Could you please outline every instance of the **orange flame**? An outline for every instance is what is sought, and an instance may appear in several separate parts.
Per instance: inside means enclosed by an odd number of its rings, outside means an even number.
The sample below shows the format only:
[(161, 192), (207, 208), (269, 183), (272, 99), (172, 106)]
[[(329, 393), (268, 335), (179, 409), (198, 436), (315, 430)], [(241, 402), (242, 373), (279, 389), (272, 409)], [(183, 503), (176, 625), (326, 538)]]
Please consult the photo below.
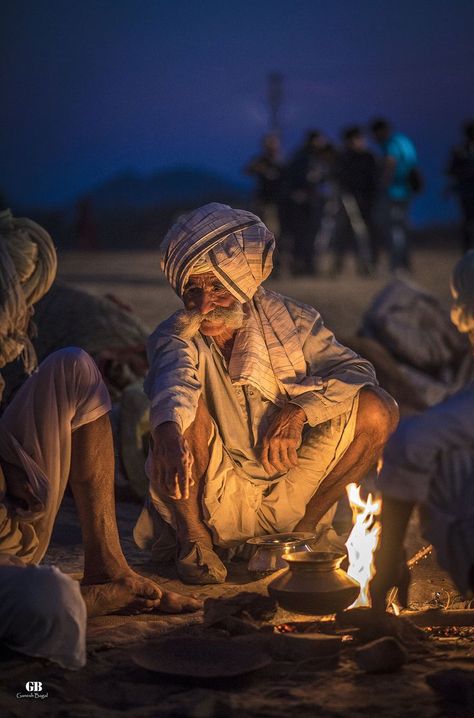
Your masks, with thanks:
[(346, 488), (353, 515), (353, 527), (346, 544), (349, 561), (348, 575), (358, 581), (361, 587), (359, 596), (350, 608), (365, 606), (370, 606), (369, 584), (374, 574), (373, 555), (378, 543), (381, 527), (376, 517), (381, 513), (381, 499), (374, 500), (370, 493), (365, 501), (360, 497), (360, 488), (355, 484), (350, 484)]

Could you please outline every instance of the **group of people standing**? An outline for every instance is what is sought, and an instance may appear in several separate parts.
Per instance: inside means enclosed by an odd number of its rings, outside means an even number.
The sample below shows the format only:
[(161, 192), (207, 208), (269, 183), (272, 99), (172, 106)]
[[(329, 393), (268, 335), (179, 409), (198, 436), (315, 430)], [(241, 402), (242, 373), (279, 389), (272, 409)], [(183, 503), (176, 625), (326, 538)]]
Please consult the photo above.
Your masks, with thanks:
[(372, 275), (377, 268), (381, 246), (388, 246), (390, 269), (410, 271), (410, 258), (407, 230), (408, 209), (413, 196), (421, 190), (422, 178), (418, 168), (417, 154), (413, 142), (404, 134), (394, 131), (389, 122), (378, 118), (370, 126), (371, 134), (381, 150), (379, 158), (370, 150), (363, 127), (353, 125), (342, 132), (342, 146), (338, 148), (328, 140), (322, 132), (314, 130), (308, 132), (303, 142), (286, 164), (281, 159), (279, 137), (274, 134), (265, 136), (261, 154), (248, 164), (244, 171), (256, 180), (256, 209), (277, 237), (279, 253), (276, 264), (298, 275), (311, 275), (318, 273), (321, 256), (328, 250), (332, 252), (331, 274), (336, 275), (343, 269), (345, 257), (351, 249), (355, 253), (358, 271), (362, 275)]

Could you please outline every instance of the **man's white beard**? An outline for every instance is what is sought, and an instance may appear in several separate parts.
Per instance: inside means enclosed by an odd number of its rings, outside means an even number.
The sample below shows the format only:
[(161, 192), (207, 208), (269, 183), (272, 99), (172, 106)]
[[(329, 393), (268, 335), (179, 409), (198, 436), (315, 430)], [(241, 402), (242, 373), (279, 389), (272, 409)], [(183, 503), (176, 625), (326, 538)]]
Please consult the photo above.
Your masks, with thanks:
[(183, 309), (176, 312), (175, 316), (174, 333), (184, 339), (190, 339), (197, 334), (203, 321), (224, 321), (225, 328), (238, 330), (243, 324), (244, 320), (244, 312), (242, 303), (237, 302), (229, 308), (219, 307), (206, 314), (202, 314), (197, 310), (189, 310)]

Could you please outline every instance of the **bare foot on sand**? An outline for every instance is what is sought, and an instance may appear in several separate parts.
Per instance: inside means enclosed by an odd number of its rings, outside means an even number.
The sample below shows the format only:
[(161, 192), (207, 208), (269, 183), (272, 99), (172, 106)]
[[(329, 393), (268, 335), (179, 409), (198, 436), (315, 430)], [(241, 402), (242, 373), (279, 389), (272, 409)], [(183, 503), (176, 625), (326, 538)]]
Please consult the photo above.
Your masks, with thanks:
[(125, 574), (116, 578), (106, 579), (102, 582), (88, 583), (81, 583), (81, 592), (86, 604), (88, 617), (103, 615), (114, 613), (129, 614), (149, 613), (153, 611), (168, 613), (194, 612), (202, 608), (202, 601), (176, 593), (164, 591), (153, 581), (130, 570)]

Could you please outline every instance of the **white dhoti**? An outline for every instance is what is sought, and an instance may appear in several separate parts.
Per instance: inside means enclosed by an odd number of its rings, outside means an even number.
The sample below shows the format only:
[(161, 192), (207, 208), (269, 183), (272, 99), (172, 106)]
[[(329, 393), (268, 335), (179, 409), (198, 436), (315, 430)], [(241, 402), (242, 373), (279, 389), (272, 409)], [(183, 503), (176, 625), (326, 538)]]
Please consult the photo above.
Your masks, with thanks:
[[(298, 466), (272, 480), (263, 478), (264, 472), (255, 451), (249, 451), (249, 444), (238, 447), (235, 439), (240, 430), (233, 420), (232, 411), (228, 411), (228, 423), (223, 429), (224, 435), (234, 434), (231, 451), (225, 444), (217, 425), (213, 421), (209, 447), (209, 463), (206, 473), (202, 504), (203, 519), (212, 532), (215, 545), (226, 547), (236, 546), (255, 536), (293, 530), (304, 514), (308, 503), (326, 476), (328, 476), (343, 456), (354, 439), (358, 405), (358, 394), (353, 400), (348, 411), (316, 427), (305, 427), (301, 446), (298, 450)], [(159, 530), (153, 516), (156, 511), (170, 526), (174, 524), (172, 513), (157, 493), (151, 480), (150, 494), (134, 531), (134, 538), (141, 548), (152, 548)], [(320, 548), (341, 548), (332, 527), (332, 521), (336, 507), (331, 508), (319, 523)], [(153, 458), (151, 452), (147, 461), (147, 473), (151, 478)]]
[[(39, 563), (48, 547), (54, 523), (66, 486), (70, 469), (72, 432), (81, 426), (97, 419), (110, 410), (110, 398), (96, 365), (85, 351), (75, 348), (67, 348), (51, 354), (21, 388), (0, 419), (0, 463), (12, 464), (22, 469), (35, 496), (42, 502), (44, 509), (41, 513), (24, 511), (9, 500), (4, 475), (0, 470), (0, 554), (19, 557), (26, 563)], [(68, 667), (77, 667), (84, 662), (85, 606), (76, 582), (52, 568), (23, 568), (0, 566), (0, 638), (19, 651), (52, 659)], [(24, 612), (30, 616), (30, 629), (25, 631)], [(16, 600), (18, 610), (11, 610)], [(35, 605), (39, 612), (35, 619)]]
[(10, 648), (32, 657), (40, 657), (49, 659), (68, 669), (78, 669), (86, 664), (86, 608), (81, 595), (79, 583), (52, 566), (28, 566), (23, 568), (16, 566), (0, 566), (0, 641)]

